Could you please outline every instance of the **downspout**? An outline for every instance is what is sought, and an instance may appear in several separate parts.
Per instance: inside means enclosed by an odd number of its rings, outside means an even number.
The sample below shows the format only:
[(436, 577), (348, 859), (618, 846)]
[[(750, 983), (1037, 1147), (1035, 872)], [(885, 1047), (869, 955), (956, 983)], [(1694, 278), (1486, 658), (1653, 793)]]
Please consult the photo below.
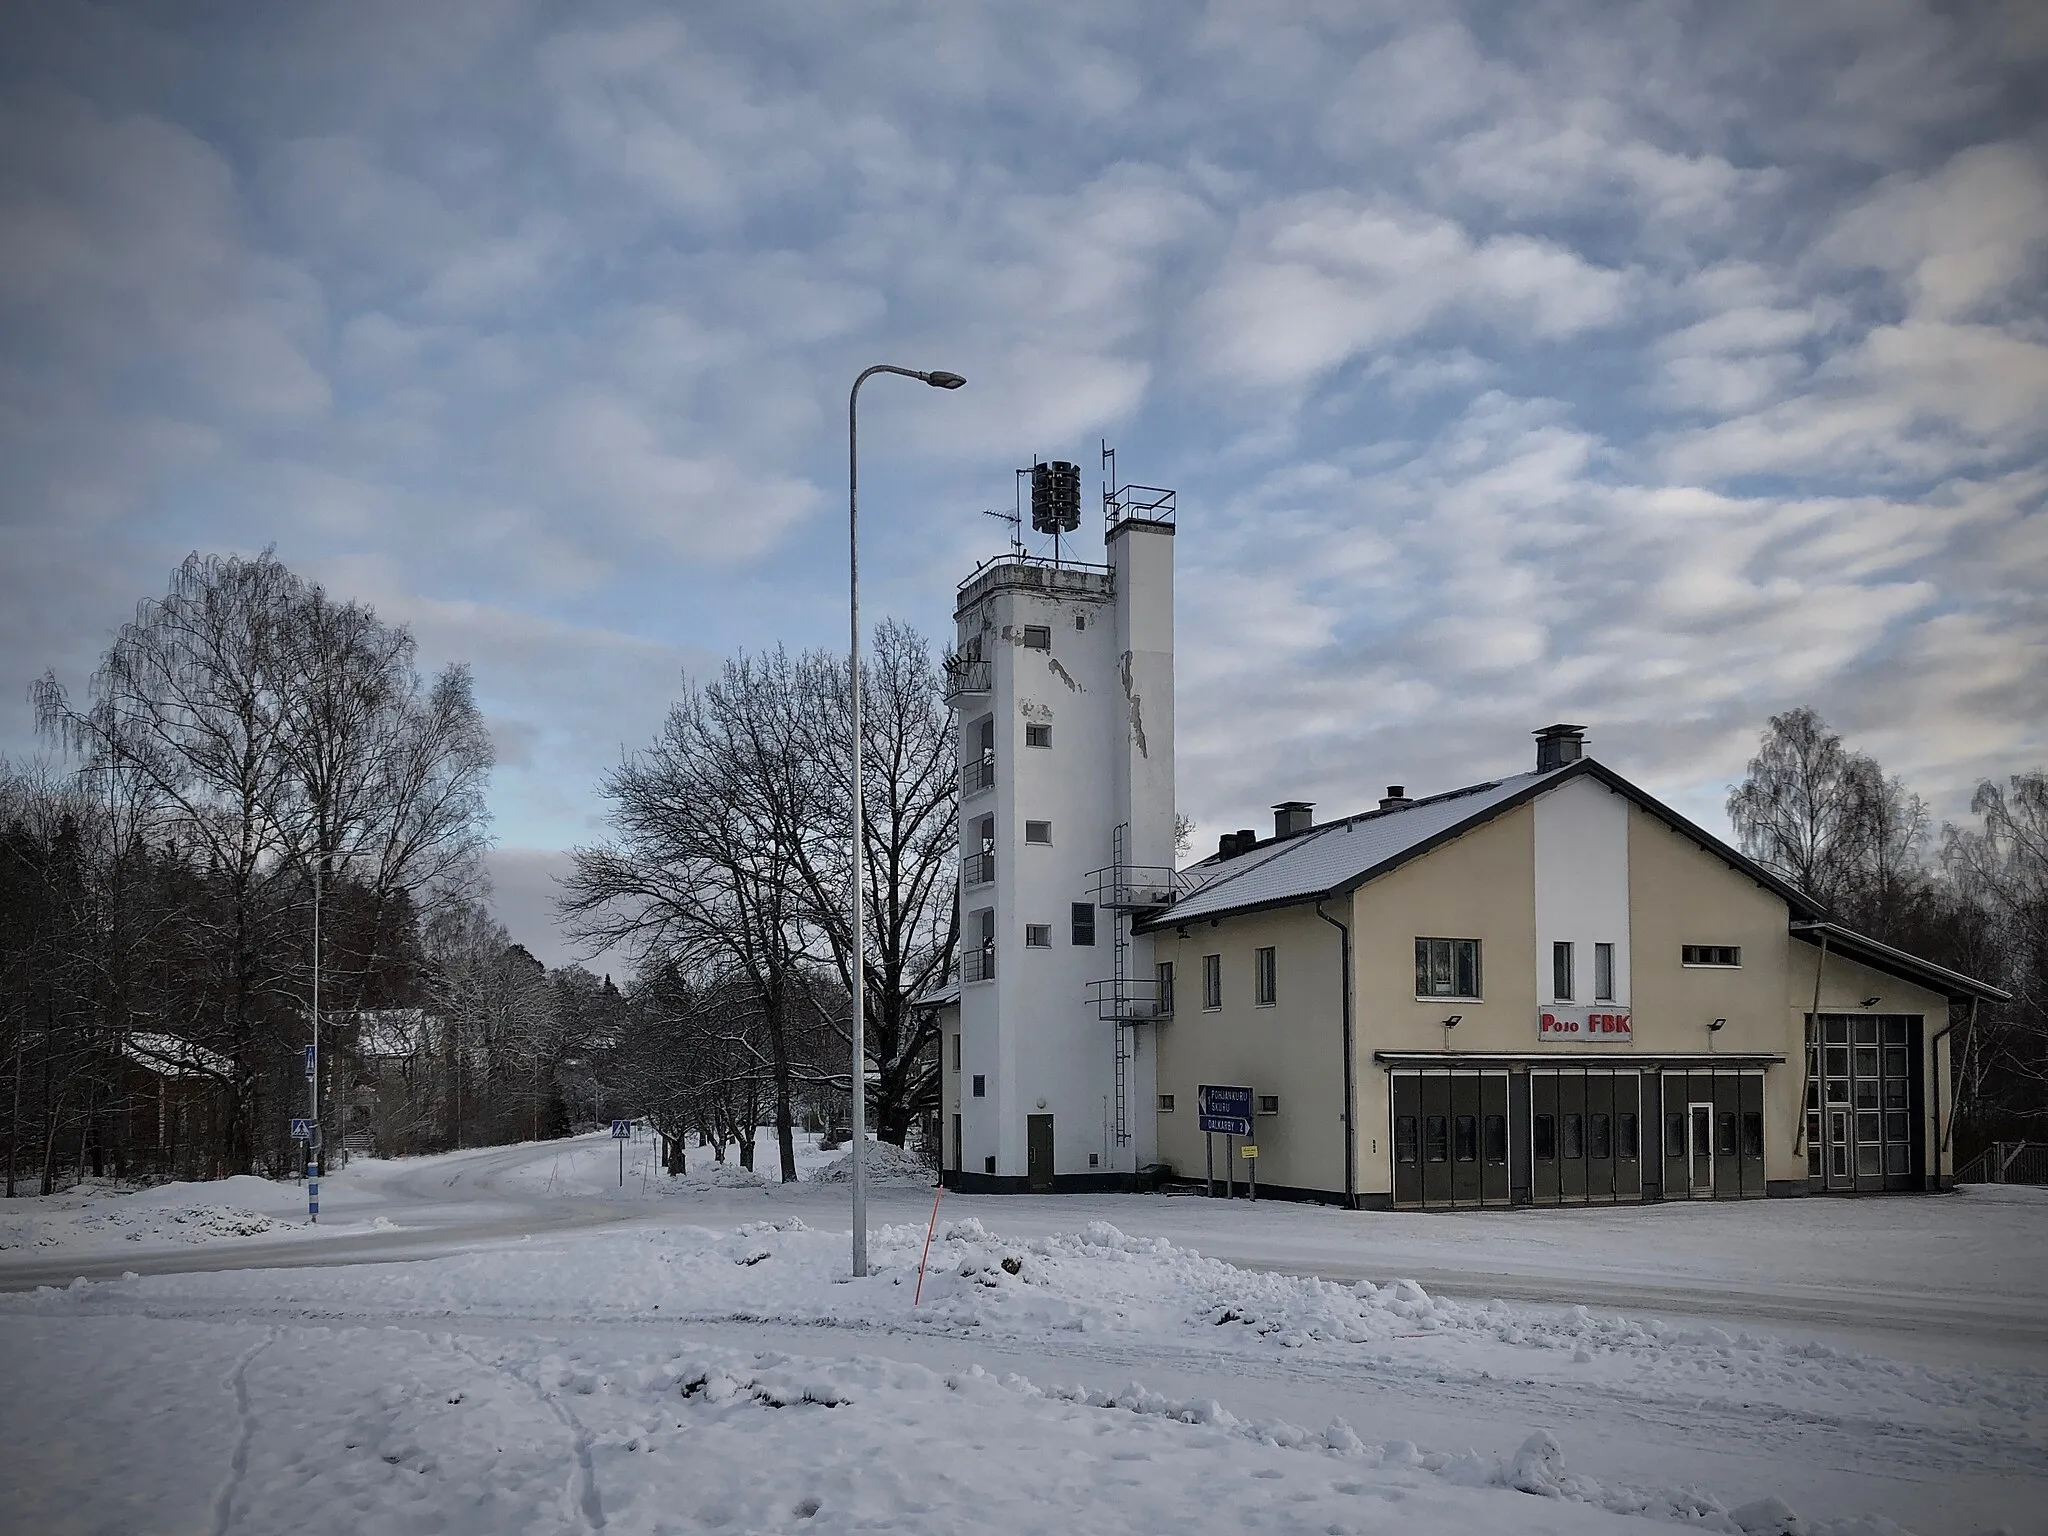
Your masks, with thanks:
[(1316, 899), (1316, 915), (1340, 931), (1341, 987), (1341, 1017), (1344, 1149), (1344, 1204), (1347, 1209), (1357, 1210), (1358, 1204), (1356, 1161), (1356, 1103), (1352, 936), (1348, 925), (1324, 912), (1322, 904), (1330, 896), (1326, 893)]
[(1803, 1155), (1807, 1149), (1808, 1106), (1813, 1103), (1813, 1069), (1816, 1056), (1823, 1046), (1820, 1016), (1822, 983), (1827, 955), (1828, 934), (1823, 927), (1820, 932), (1819, 951), (1815, 975), (1812, 1010), (1810, 1016), (1811, 1039), (1804, 1042), (1802, 1091), (1799, 1112), (1796, 1118), (1794, 1155)]

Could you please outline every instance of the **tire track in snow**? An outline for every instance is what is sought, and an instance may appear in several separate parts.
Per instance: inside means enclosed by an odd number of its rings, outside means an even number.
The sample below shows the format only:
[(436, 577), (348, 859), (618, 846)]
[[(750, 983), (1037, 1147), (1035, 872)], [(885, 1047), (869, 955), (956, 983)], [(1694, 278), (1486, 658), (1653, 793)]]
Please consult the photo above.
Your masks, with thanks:
[(552, 1412), (570, 1434), (575, 1468), (563, 1493), (565, 1513), (591, 1531), (603, 1530), (607, 1524), (592, 1458), (592, 1435), (560, 1398), (505, 1361), (491, 1362), (451, 1335), (447, 1340), (450, 1347), (483, 1368), (504, 1374), (526, 1386)]
[(246, 1373), (254, 1358), (278, 1337), (279, 1327), (271, 1326), (260, 1340), (243, 1352), (223, 1386), (231, 1386), (235, 1394), (240, 1425), (237, 1443), (231, 1458), (229, 1473), (215, 1500), (214, 1536), (226, 1536), (231, 1526), (233, 1502), (246, 1475), (249, 1453), (257, 1422), (251, 1410)]

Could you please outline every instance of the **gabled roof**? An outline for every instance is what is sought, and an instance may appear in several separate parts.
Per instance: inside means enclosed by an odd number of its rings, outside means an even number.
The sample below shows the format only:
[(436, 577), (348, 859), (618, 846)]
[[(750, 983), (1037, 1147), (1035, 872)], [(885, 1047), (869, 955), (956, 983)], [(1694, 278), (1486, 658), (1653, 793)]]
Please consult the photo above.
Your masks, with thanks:
[(1200, 881), (1189, 895), (1141, 925), (1141, 930), (1313, 901), (1345, 893), (1577, 777), (1591, 777), (1786, 901), (1795, 918), (1826, 919), (1826, 911), (1799, 890), (1654, 798), (1595, 759), (1586, 757), (1552, 770), (1516, 775), (1332, 822), (1288, 838), (1263, 843), (1233, 858), (1204, 860), (1183, 878)]
[(1857, 960), (1956, 998), (2009, 999), (2004, 991), (1843, 928), (1811, 897), (1592, 758), (1584, 757), (1556, 769), (1511, 776), (1382, 810), (1374, 810), (1259, 845), (1234, 857), (1206, 859), (1179, 876), (1189, 894), (1136, 926), (1142, 933), (1186, 923), (1314, 902), (1347, 893), (1573, 779), (1589, 776), (1787, 903), (1793, 936), (1815, 941), (1825, 931), (1833, 948)]

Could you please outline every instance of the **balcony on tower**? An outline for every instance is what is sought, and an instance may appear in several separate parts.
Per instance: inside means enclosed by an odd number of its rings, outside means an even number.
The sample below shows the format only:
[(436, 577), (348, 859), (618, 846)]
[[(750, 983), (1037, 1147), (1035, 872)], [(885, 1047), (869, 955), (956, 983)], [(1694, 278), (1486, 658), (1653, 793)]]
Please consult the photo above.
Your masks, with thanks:
[(1157, 1023), (1172, 1017), (1173, 1007), (1170, 983), (1160, 980), (1132, 978), (1110, 978), (1088, 983), (1089, 1000), (1096, 1007), (1098, 1020), (1106, 1022), (1127, 1023)]
[(1090, 891), (1098, 905), (1114, 910), (1137, 911), (1155, 910), (1172, 904), (1180, 893), (1180, 878), (1172, 866), (1145, 866), (1119, 863), (1089, 872), (1087, 877)]
[(971, 656), (952, 655), (945, 658), (942, 665), (944, 676), (944, 698), (949, 707), (961, 708), (985, 699), (993, 692), (993, 666), (991, 662)]

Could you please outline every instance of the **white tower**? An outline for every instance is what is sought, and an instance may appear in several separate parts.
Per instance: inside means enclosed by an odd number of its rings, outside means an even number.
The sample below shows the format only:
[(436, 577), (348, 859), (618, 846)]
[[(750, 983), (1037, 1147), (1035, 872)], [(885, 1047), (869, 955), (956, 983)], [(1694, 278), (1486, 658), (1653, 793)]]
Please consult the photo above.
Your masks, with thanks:
[(961, 769), (961, 979), (957, 1157), (962, 1188), (1013, 1189), (1122, 1184), (1156, 1160), (1154, 1031), (1162, 1026), (1161, 995), (1150, 939), (1130, 935), (1130, 918), (1171, 891), (1174, 848), (1173, 753), (1173, 493), (1114, 484), (1114, 456), (1105, 449), (1106, 565), (1010, 554), (980, 565), (959, 589), (949, 692), (957, 713)]

